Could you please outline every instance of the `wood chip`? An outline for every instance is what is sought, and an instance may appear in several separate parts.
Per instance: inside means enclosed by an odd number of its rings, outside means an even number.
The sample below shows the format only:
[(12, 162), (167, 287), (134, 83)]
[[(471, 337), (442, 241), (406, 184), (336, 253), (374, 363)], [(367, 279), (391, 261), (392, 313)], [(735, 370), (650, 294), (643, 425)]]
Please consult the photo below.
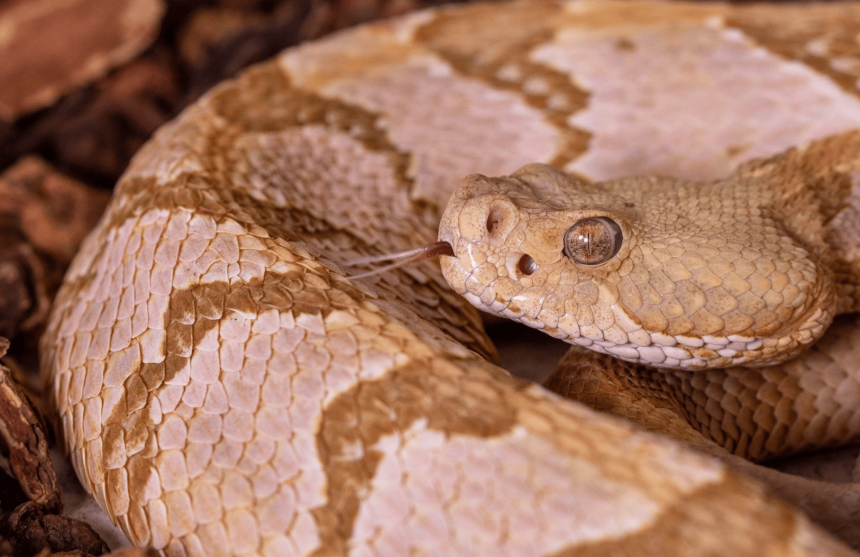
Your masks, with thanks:
[(108, 194), (91, 188), (60, 173), (38, 157), (25, 157), (0, 175), (0, 335), (12, 338), (19, 333), (38, 329), (46, 317), (50, 302), (72, 257), (91, 228), (95, 226), (109, 199)]
[(201, 8), (193, 12), (185, 28), (179, 35), (179, 52), (185, 62), (190, 68), (203, 62), (208, 52), (224, 39), (242, 32), (255, 29), (261, 29), (265, 26), (268, 19), (263, 14), (241, 10), (217, 8)]
[[(48, 443), (43, 420), (30, 401), (23, 387), (18, 384), (8, 367), (0, 364), (0, 441), (4, 447), (4, 453), (8, 455), (9, 464), (25, 495), (45, 511), (58, 513), (62, 511), (62, 500), (59, 485), (50, 459)], [(0, 337), (0, 359), (4, 356), (9, 346), (9, 341)]]
[(73, 519), (52, 514), (47, 514), (41, 506), (31, 501), (18, 506), (9, 518), (6, 525), (6, 539), (14, 545), (14, 556), (44, 555), (44, 550), (54, 551), (53, 555), (63, 554), (80, 555), (102, 555), (108, 553), (110, 549), (97, 533), (86, 523)]
[(3, 40), (0, 44), (0, 90), (0, 119), (10, 121), (22, 115), (50, 105), (72, 89), (101, 77), (110, 69), (133, 58), (156, 38), (164, 9), (161, 0), (17, 0), (0, 6), (0, 26), (3, 30)]
[[(159, 553), (155, 550), (151, 549), (137, 548), (124, 548), (118, 549), (110, 553), (104, 554), (103, 557), (158, 557)], [(90, 555), (79, 550), (74, 551), (53, 552), (46, 548), (35, 557), (87, 557)]]
[(96, 190), (62, 174), (40, 158), (31, 156), (20, 160), (0, 176), (0, 214), (17, 226), (25, 241), (39, 251), (47, 254), (62, 262), (68, 263), (77, 251), (82, 241), (97, 222), (109, 201), (109, 193)]

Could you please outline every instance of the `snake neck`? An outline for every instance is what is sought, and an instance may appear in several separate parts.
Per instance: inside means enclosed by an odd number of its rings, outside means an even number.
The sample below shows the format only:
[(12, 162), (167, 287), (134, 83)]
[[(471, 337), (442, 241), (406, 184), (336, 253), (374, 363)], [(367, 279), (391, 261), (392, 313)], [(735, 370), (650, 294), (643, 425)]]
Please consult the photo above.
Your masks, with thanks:
[(832, 250), (834, 257), (832, 265), (840, 306), (840, 313), (855, 312), (860, 311), (860, 172), (853, 172), (846, 178), (851, 187), (841, 199), (842, 204), (825, 225), (825, 241)]
[(837, 313), (860, 312), (860, 132), (854, 131), (793, 149), (775, 158), (750, 163), (739, 170), (738, 175), (742, 180), (748, 177), (758, 184), (761, 196), (772, 200), (771, 208), (779, 213), (788, 233), (807, 246), (822, 259), (823, 266), (830, 269), (835, 286), (838, 306)]

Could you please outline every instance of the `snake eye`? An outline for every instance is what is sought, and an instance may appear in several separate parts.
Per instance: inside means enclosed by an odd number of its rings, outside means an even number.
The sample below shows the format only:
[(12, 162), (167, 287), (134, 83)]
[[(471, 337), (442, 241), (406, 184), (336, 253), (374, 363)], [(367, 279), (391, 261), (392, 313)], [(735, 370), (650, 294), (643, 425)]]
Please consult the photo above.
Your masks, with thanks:
[(582, 219), (572, 225), (564, 235), (564, 254), (577, 263), (584, 265), (597, 265), (607, 261), (617, 254), (622, 244), (623, 238), (621, 229), (617, 223), (611, 219), (604, 217)]

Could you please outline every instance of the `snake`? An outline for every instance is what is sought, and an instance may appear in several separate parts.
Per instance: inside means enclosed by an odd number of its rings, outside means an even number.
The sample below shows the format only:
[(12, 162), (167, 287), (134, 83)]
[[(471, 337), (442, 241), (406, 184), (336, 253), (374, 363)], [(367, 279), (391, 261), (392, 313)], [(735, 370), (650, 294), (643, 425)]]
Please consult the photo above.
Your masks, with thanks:
[[(81, 482), (133, 543), (171, 556), (624, 555), (851, 555), (860, 542), (860, 494), (854, 484), (837, 485), (791, 476), (754, 464), (769, 457), (855, 441), (859, 430), (856, 348), (860, 244), (860, 43), (860, 5), (845, 3), (776, 6), (570, 0), (440, 7), (357, 28), (293, 48), (219, 85), (158, 131), (130, 162), (103, 217), (76, 255), (53, 306), (40, 351), (62, 440)], [(505, 373), (475, 307), (522, 322), (575, 344), (545, 388)], [(454, 254), (355, 280), (347, 263), (438, 241), (448, 241)]]

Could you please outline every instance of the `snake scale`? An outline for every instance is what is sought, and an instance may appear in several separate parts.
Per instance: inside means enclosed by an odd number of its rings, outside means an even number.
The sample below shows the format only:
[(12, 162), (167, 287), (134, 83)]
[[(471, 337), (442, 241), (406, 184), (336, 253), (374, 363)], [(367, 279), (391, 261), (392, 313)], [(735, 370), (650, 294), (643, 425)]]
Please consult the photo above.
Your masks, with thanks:
[[(430, 10), (338, 34), (291, 50), (219, 86), (165, 127), (139, 152), (118, 185), (109, 209), (76, 258), (56, 301), (42, 345), (43, 372), (51, 380), (65, 445), (82, 482), (135, 544), (151, 546), (170, 556), (328, 555), (851, 555), (851, 549), (811, 520), (855, 546), (860, 545), (860, 493), (854, 484), (826, 484), (778, 473), (745, 461), (848, 442), (860, 432), (857, 325), (847, 313), (857, 310), (860, 250), (860, 98), (860, 4), (757, 6), (641, 2), (541, 1)], [(573, 348), (548, 384), (564, 397), (504, 373), (476, 310), (456, 294), (591, 349)], [(434, 242), (446, 201), (454, 194), (440, 233), (458, 252), (441, 260), (452, 288), (432, 261), (351, 282), (343, 262)], [(564, 396), (624, 416), (640, 426), (588, 408)]]

